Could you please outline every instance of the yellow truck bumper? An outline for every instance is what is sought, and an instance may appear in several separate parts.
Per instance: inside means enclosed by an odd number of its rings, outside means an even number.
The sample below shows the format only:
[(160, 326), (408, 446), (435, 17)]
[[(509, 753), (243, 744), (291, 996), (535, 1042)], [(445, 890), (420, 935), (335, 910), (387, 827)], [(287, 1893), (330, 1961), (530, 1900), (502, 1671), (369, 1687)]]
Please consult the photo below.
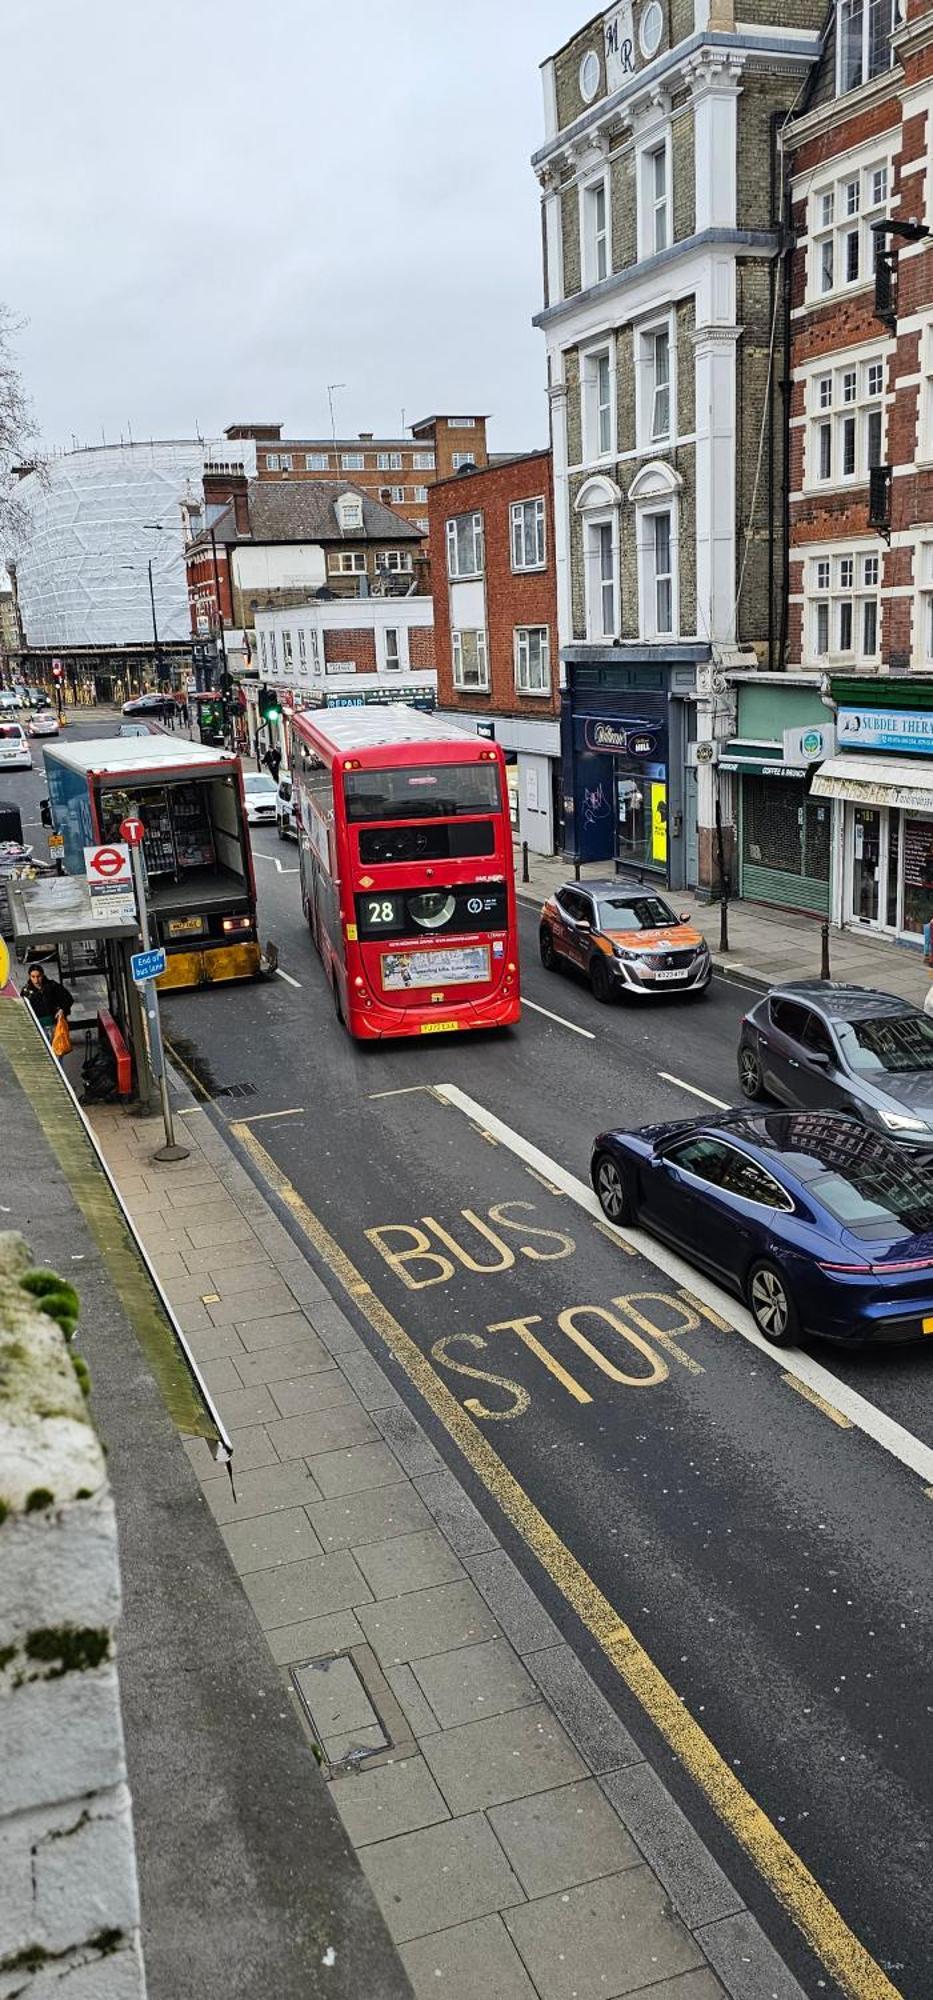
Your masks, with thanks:
[(260, 949), (257, 942), (251, 941), (188, 952), (169, 953), (165, 972), (155, 981), (160, 990), (190, 988), (257, 976), (260, 969)]

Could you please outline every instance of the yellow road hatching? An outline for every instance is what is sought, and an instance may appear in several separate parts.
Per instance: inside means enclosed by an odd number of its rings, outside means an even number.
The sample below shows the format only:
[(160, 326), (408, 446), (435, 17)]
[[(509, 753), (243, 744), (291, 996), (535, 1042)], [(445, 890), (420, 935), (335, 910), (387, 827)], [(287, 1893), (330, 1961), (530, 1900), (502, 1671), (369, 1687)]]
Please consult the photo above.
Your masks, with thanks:
[(249, 1128), (240, 1120), (229, 1127), (266, 1183), (295, 1217), (304, 1234), (401, 1367), (491, 1495), (742, 1848), (828, 1972), (852, 2000), (903, 2000), (898, 1990), (862, 1944), (806, 1866), (732, 1770), (632, 1632), (561, 1539), (418, 1347)]

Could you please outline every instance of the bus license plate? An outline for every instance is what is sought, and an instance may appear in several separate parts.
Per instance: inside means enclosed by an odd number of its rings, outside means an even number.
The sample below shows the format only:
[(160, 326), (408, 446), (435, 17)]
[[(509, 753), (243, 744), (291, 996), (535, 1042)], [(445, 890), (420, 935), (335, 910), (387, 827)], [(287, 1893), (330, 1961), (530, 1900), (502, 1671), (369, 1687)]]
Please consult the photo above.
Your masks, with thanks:
[(455, 1021), (431, 1021), (421, 1024), (420, 1033), (425, 1034), (441, 1032), (452, 1032), (458, 1030), (459, 1023)]
[(172, 920), (167, 924), (167, 933), (172, 937), (184, 935), (200, 935), (204, 928), (204, 919), (199, 916), (184, 919)]

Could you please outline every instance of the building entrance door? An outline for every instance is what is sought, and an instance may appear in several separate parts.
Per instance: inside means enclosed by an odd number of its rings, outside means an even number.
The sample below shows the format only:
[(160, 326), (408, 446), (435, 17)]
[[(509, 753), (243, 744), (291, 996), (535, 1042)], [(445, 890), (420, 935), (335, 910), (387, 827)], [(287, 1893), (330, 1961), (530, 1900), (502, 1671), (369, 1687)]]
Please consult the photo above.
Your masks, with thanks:
[(879, 809), (855, 806), (852, 813), (852, 877), (851, 914), (853, 921), (876, 928), (885, 920), (881, 906), (881, 892), (886, 854), (886, 818)]

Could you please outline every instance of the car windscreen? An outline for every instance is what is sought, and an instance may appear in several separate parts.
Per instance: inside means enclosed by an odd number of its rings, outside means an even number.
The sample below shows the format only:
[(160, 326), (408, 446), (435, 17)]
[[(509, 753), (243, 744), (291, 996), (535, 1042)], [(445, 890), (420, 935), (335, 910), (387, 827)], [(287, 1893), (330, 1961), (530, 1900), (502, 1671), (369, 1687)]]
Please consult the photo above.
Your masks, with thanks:
[(922, 1187), (923, 1174), (915, 1167), (901, 1166), (899, 1162), (866, 1161), (854, 1162), (844, 1169), (818, 1174), (807, 1181), (807, 1190), (847, 1229), (860, 1236), (875, 1237), (906, 1231), (911, 1235), (921, 1235), (933, 1231), (933, 1191)]
[(838, 1021), (834, 1024), (847, 1066), (853, 1071), (868, 1076), (933, 1071), (933, 1021), (918, 1012), (848, 1021)]
[(498, 768), (486, 763), (405, 767), (344, 773), (344, 793), (348, 820), (352, 822), (446, 818), (497, 811), (500, 805)]
[(274, 795), (277, 789), (274, 781), (270, 775), (259, 773), (245, 773), (244, 778), (244, 788), (247, 793), (270, 793)]
[(675, 925), (678, 921), (674, 913), (660, 897), (651, 895), (635, 897), (611, 894), (598, 897), (598, 927), (604, 931), (628, 931), (649, 930)]

